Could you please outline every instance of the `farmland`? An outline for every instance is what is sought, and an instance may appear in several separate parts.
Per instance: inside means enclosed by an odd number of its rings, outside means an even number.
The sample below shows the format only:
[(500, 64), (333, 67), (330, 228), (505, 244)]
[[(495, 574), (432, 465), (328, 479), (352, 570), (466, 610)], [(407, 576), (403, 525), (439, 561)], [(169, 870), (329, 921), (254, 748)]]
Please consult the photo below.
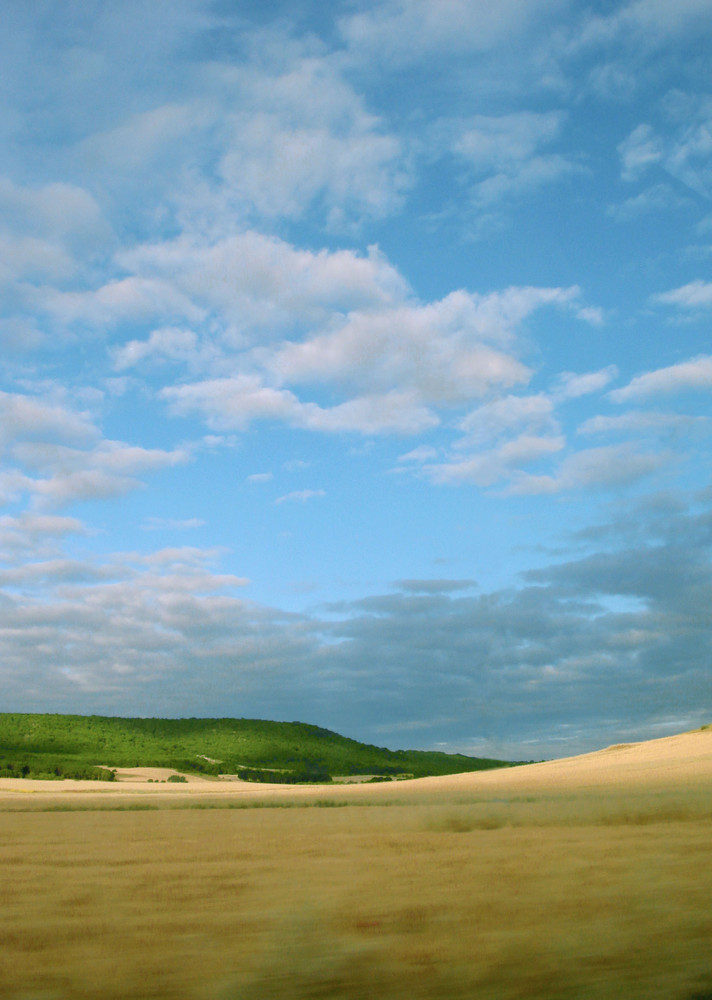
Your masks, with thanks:
[(217, 794), (213, 782), (160, 788), (75, 782), (0, 781), (0, 863), (3, 873), (0, 933), (3, 940), (0, 995), (15, 1000), (38, 997), (71, 1000), (138, 998), (257, 1000), (265, 998), (482, 998), (486, 1000), (605, 1000), (609, 998), (695, 1000), (712, 997), (711, 896), (712, 730), (646, 744), (625, 746), (567, 761), (377, 785), (277, 788), (240, 783)]

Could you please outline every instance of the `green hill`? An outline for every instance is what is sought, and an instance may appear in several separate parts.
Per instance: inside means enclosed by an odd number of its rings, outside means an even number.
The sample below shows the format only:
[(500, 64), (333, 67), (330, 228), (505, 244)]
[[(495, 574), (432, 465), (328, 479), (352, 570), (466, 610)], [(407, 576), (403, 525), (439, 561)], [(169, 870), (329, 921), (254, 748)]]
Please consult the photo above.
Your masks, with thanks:
[(367, 774), (388, 777), (438, 775), (510, 766), (510, 762), (430, 751), (390, 750), (360, 743), (314, 725), (243, 719), (163, 719), (45, 714), (0, 713), (0, 777), (60, 778), (75, 777), (112, 780), (113, 775), (101, 767), (165, 767), (207, 775), (236, 774), (249, 780), (286, 782), (329, 781), (333, 775)]

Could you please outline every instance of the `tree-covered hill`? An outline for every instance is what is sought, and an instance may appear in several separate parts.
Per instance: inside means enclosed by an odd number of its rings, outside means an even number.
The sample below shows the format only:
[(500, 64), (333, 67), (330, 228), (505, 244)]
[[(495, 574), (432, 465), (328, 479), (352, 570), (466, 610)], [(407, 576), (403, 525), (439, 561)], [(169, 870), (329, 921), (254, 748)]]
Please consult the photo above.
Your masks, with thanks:
[(100, 767), (165, 767), (207, 775), (234, 774), (256, 781), (328, 781), (334, 775), (368, 774), (395, 777), (439, 775), (509, 766), (509, 762), (430, 751), (390, 750), (360, 743), (315, 725), (244, 719), (164, 719), (44, 714), (0, 713), (0, 776), (51, 777), (87, 777), (111, 779), (111, 773)]

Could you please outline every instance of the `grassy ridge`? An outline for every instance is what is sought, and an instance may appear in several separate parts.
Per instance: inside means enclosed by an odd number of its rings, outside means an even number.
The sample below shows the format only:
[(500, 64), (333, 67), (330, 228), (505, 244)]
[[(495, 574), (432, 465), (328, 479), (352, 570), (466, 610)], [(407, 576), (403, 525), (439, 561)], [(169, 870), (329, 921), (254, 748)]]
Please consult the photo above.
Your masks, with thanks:
[(388, 776), (409, 775), (417, 777), (455, 773), (508, 766), (510, 762), (430, 751), (394, 751), (360, 743), (314, 725), (242, 719), (160, 719), (70, 715), (0, 713), (0, 776), (106, 778), (108, 774), (96, 765), (116, 767), (166, 767), (209, 775), (232, 772), (256, 781), (328, 781), (331, 775), (371, 774)]

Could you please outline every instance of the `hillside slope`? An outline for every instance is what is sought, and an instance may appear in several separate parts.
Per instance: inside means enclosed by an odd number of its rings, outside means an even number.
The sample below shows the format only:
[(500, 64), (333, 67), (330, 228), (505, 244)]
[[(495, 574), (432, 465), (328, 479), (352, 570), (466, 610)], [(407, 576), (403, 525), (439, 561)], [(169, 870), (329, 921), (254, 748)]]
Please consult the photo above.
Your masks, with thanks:
[(115, 767), (166, 767), (209, 775), (228, 773), (259, 781), (326, 781), (333, 775), (366, 774), (423, 777), (510, 766), (509, 762), (428, 751), (394, 751), (360, 743), (314, 725), (243, 719), (164, 719), (44, 714), (0, 713), (0, 776), (102, 778), (106, 780), (112, 774), (96, 765)]

